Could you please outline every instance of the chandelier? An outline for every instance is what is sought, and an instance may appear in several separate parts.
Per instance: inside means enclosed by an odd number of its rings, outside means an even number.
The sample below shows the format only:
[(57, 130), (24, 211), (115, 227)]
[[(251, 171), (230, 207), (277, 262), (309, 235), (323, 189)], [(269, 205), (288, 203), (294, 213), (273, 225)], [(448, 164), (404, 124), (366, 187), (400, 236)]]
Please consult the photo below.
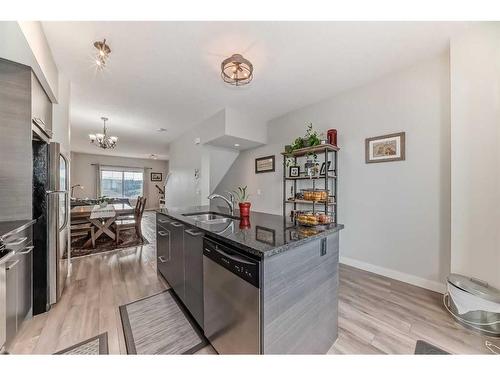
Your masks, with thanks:
[(118, 140), (118, 137), (114, 136), (108, 136), (107, 133), (106, 122), (109, 119), (105, 117), (101, 117), (104, 123), (103, 128), (103, 133), (89, 134), (90, 142), (101, 148), (106, 149), (111, 149), (115, 148)]
[(251, 82), (253, 78), (253, 66), (250, 61), (246, 59), (240, 54), (233, 54), (232, 56), (222, 61), (221, 66), (221, 76), (224, 82), (237, 86), (245, 85)]
[(107, 60), (108, 59), (111, 52), (111, 50), (108, 44), (106, 44), (106, 39), (102, 40), (104, 41), (97, 41), (93, 44), (97, 51), (95, 58), (95, 63), (98, 69), (102, 70), (105, 68)]

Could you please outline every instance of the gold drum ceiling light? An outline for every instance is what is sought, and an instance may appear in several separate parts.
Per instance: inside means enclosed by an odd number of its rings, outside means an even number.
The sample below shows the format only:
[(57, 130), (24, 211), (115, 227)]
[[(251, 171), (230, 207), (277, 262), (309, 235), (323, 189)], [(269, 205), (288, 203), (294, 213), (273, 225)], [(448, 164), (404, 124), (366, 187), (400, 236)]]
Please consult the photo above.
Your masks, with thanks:
[(232, 56), (222, 61), (221, 66), (221, 76), (224, 82), (228, 83), (232, 85), (239, 86), (245, 85), (251, 82), (253, 78), (253, 66), (251, 62), (243, 57), (241, 54), (233, 54)]
[(108, 44), (106, 44), (106, 39), (102, 40), (104, 41), (97, 41), (93, 44), (97, 51), (95, 58), (95, 62), (97, 66), (98, 69), (102, 70), (105, 68), (107, 60), (108, 59), (111, 52), (111, 50)]

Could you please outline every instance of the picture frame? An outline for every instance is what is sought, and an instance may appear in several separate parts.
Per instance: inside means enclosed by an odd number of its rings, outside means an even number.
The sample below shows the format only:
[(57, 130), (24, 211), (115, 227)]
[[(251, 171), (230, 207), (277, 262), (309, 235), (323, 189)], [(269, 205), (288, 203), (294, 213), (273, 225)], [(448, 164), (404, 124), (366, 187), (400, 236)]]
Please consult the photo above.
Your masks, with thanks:
[(365, 139), (365, 163), (375, 163), (397, 161), (401, 161), (405, 160), (405, 132), (399, 132)]
[(255, 239), (260, 242), (274, 246), (276, 242), (276, 231), (272, 229), (260, 226), (256, 226), (255, 229)]
[(289, 177), (300, 177), (300, 166), (290, 166), (289, 169)]
[(150, 177), (150, 181), (153, 182), (161, 182), (162, 180), (162, 173), (156, 172), (151, 172)]
[(275, 155), (271, 155), (269, 156), (261, 157), (255, 159), (255, 173), (263, 173), (274, 172), (275, 170)]
[[(322, 163), (320, 171), (320, 175), (324, 177), (328, 170), (329, 171), (330, 171), (331, 163), (330, 159), (329, 161), (325, 162)], [(328, 168), (326, 168), (326, 165), (328, 165)]]

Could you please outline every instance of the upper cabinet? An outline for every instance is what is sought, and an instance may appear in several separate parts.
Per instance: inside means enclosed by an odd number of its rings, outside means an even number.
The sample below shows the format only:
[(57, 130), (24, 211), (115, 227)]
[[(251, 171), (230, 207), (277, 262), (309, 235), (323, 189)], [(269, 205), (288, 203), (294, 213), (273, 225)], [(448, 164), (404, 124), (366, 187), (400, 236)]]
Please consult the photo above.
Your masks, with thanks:
[(52, 104), (50, 100), (42, 86), (34, 74), (33, 72), (31, 76), (32, 84), (32, 120), (36, 122), (40, 126), (42, 126), (51, 133), (52, 131)]

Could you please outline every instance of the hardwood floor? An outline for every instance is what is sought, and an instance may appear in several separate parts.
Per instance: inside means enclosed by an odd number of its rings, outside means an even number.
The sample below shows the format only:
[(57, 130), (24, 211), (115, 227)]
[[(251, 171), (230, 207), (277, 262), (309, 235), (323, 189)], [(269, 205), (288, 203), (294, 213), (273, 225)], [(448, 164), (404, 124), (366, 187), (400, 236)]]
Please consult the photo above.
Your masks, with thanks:
[[(60, 302), (49, 311), (25, 322), (15, 340), (7, 349), (14, 354), (50, 354), (107, 331), (110, 354), (126, 354), (125, 344), (118, 307), (122, 305), (159, 292), (169, 286), (156, 272), (155, 239), (155, 217), (153, 212), (145, 212), (143, 222), (143, 233), (150, 243), (146, 245), (74, 259), (72, 273)], [(452, 353), (491, 353), (485, 346), (486, 339), (500, 347), (500, 340), (487, 338), (467, 330), (454, 321), (442, 306), (442, 295), (351, 267), (340, 265), (339, 318), (339, 337), (328, 353), (333, 354), (413, 354), (417, 339), (422, 339)], [(203, 354), (214, 353), (209, 345), (198, 353)]]

